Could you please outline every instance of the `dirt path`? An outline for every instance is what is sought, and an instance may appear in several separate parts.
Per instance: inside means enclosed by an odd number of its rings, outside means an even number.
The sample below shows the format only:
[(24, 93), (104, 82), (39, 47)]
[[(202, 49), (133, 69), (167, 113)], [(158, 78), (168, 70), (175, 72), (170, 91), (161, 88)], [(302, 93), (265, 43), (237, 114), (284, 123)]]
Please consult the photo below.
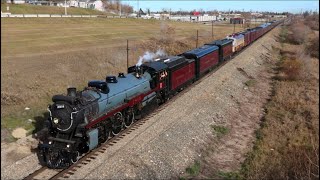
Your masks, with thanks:
[[(209, 164), (218, 171), (237, 170), (245, 155), (251, 148), (255, 137), (254, 132), (259, 126), (259, 122), (264, 112), (262, 108), (271, 91), (270, 76), (266, 69), (265, 63), (270, 55), (271, 46), (275, 44), (274, 35), (278, 33), (277, 28), (258, 41), (220, 69), (153, 117), (139, 128), (108, 149), (105, 154), (82, 168), (81, 172), (77, 172), (69, 178), (76, 179), (110, 179), (141, 178), (147, 179), (151, 178), (164, 179), (185, 176), (185, 168), (192, 164), (196, 159)], [(9, 161), (2, 165), (1, 179), (23, 178), (31, 168), (39, 168), (33, 154), (17, 162)], [(229, 131), (226, 135), (219, 139), (210, 125), (217, 125), (226, 127)], [(19, 169), (19, 173), (14, 173), (11, 169)], [(8, 155), (8, 150), (1, 149), (1, 151)], [(7, 155), (6, 159), (13, 158)], [(25, 166), (28, 161), (29, 166)]]

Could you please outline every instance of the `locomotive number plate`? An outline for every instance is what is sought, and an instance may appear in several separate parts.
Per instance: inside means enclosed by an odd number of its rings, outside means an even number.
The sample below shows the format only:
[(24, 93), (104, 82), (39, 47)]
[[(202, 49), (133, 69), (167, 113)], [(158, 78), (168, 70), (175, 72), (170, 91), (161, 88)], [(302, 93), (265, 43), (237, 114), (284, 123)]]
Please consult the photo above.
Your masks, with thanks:
[(59, 109), (64, 109), (65, 108), (64, 104), (56, 104), (56, 108)]

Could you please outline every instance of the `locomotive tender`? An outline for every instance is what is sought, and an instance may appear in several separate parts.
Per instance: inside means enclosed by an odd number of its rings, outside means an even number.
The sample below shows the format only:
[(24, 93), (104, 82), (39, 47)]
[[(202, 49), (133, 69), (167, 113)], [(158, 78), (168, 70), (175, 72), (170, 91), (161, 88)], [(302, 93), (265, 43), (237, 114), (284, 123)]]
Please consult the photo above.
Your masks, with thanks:
[[(76, 162), (81, 155), (95, 148), (101, 143), (107, 141), (109, 137), (117, 135), (123, 128), (127, 128), (136, 120), (140, 118), (143, 110), (151, 104), (159, 104), (163, 103), (190, 84), (196, 81), (222, 62), (228, 59), (243, 47), (247, 46), (280, 23), (280, 21), (273, 21), (255, 28), (244, 31), (228, 37), (224, 39), (211, 42), (200, 47), (186, 52), (179, 55), (156, 59), (138, 66), (128, 67), (128, 74), (119, 73), (118, 77), (112, 76), (107, 76), (105, 80), (89, 81), (87, 87), (80, 91), (75, 88), (68, 88), (66, 95), (56, 95), (52, 97), (53, 104), (48, 105), (49, 117), (46, 123), (46, 128), (48, 132), (48, 138), (39, 144), (39, 153), (44, 165), (50, 168), (65, 168)], [(234, 39), (238, 39), (242, 38), (241, 43), (233, 43)]]

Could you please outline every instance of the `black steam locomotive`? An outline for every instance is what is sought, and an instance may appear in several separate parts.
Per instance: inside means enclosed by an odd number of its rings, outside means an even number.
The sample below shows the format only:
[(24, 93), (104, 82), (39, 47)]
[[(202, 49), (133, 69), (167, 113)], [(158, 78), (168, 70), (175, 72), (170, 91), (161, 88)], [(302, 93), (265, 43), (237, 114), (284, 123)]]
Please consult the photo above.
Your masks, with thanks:
[(48, 131), (48, 136), (43, 142), (39, 143), (39, 152), (44, 163), (50, 168), (65, 168), (76, 162), (81, 155), (95, 148), (101, 143), (107, 141), (109, 137), (117, 135), (122, 129), (127, 128), (137, 119), (139, 119), (144, 109), (153, 103), (158, 104), (164, 103), (172, 96), (190, 84), (198, 80), (220, 63), (228, 59), (243, 47), (247, 46), (280, 23), (279, 21), (273, 21), (255, 28), (244, 31), (224, 39), (211, 42), (200, 47), (181, 54), (177, 56), (172, 56), (156, 59), (150, 62), (144, 63), (139, 66), (133, 66), (129, 68), (127, 74), (121, 73), (117, 76), (108, 76), (103, 80), (89, 81), (87, 87), (80, 91), (75, 88), (68, 88), (66, 95), (56, 95), (52, 97), (53, 104), (49, 105), (48, 109), (50, 116), (46, 123), (46, 127)]

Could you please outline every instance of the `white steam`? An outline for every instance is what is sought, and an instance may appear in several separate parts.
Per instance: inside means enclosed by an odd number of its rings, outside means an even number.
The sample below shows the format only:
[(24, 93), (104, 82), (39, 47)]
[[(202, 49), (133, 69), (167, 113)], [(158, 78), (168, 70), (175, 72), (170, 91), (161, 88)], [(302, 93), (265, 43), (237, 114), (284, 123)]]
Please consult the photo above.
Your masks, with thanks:
[(136, 66), (140, 66), (144, 63), (146, 62), (150, 62), (155, 61), (153, 60), (167, 55), (164, 50), (160, 49), (155, 53), (151, 52), (148, 52), (150, 51), (145, 52), (143, 56), (140, 56), (138, 61), (136, 65)]

